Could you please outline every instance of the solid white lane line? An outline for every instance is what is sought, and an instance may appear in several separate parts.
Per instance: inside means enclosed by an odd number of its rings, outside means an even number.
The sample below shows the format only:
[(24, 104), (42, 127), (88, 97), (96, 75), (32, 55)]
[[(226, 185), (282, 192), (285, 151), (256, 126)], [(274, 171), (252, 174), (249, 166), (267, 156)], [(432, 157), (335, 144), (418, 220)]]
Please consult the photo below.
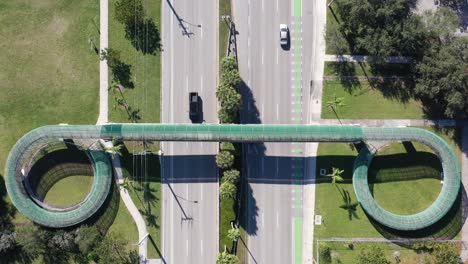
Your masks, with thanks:
[(201, 240), (200, 244), (201, 254), (203, 257), (203, 240)]
[(186, 243), (186, 256), (190, 255), (189, 254), (189, 249), (188, 251), (189, 247), (189, 242), (187, 238)]
[(203, 39), (203, 27), (200, 27), (201, 31), (201, 39)]
[(279, 8), (278, 4), (279, 0), (276, 0), (276, 12), (279, 13)]
[(186, 86), (185, 84), (186, 88), (186, 92), (188, 93), (188, 75), (186, 75), (186, 84), (185, 82)]
[(262, 13), (264, 10), (264, 0), (262, 0)]

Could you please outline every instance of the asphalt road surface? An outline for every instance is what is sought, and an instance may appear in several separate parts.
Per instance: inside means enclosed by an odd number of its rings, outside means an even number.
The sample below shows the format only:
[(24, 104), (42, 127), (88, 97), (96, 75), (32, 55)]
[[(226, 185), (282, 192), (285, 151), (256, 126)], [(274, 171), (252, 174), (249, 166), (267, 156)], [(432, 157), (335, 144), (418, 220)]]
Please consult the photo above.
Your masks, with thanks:
[[(202, 264), (214, 263), (218, 250), (218, 188), (217, 171), (214, 156), (217, 152), (217, 143), (191, 142), (166, 142), (161, 144), (161, 148), (164, 153), (162, 160), (162, 263), (198, 263)], [(189, 1), (177, 0), (168, 1), (162, 0), (162, 96), (161, 123), (191, 123), (189, 116), (189, 92), (198, 92), (203, 107), (203, 114), (200, 119), (207, 123), (217, 123), (217, 114), (215, 93), (218, 68), (218, 34), (218, 11), (217, 0), (193, 0)]]
[[(310, 81), (314, 79), (311, 73), (313, 35), (311, 31), (313, 27), (313, 1), (289, 0), (234, 0), (234, 14), (237, 32), (239, 64), (241, 76), (245, 84), (242, 88), (243, 104), (242, 123), (282, 124), (307, 124), (309, 119), (309, 105), (312, 92)], [(311, 181), (311, 174), (307, 167), (308, 161), (305, 155), (305, 143), (269, 143), (247, 145), (244, 155), (248, 165), (246, 171), (248, 179), (247, 195), (248, 203), (246, 224), (245, 228), (248, 234), (248, 263), (303, 263), (302, 250), (304, 236), (313, 234), (303, 234), (303, 199), (304, 183)], [(290, 32), (290, 46), (280, 47), (279, 32), (280, 24), (287, 24)]]

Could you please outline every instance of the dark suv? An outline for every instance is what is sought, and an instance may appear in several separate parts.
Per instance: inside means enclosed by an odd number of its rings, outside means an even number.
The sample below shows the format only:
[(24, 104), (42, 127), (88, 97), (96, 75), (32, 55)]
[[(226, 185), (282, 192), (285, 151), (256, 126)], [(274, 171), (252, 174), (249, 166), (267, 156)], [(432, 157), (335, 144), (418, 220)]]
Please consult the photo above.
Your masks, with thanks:
[(190, 92), (189, 95), (189, 116), (192, 122), (195, 123), (199, 121), (200, 107), (200, 102), (199, 97), (197, 92)]

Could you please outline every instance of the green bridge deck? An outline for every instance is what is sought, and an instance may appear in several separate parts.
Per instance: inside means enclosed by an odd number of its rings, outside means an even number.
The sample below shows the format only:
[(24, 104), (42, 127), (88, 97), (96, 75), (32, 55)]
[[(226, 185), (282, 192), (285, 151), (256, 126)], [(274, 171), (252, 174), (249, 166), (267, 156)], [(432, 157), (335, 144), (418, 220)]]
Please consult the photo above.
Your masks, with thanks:
[(7, 160), (6, 169), (6, 185), (10, 198), (19, 211), (36, 223), (51, 227), (64, 227), (76, 225), (93, 215), (102, 205), (110, 189), (112, 178), (112, 166), (108, 157), (101, 152), (88, 150), (88, 154), (93, 165), (95, 177), (91, 192), (79, 206), (68, 211), (56, 211), (44, 208), (33, 199), (25, 187), (24, 181), (27, 176), (22, 172), (29, 154), (34, 150), (41, 147), (41, 143), (52, 140), (61, 139), (119, 139), (129, 141), (208, 141), (218, 142), (222, 141), (237, 142), (353, 142), (374, 140), (389, 141), (418, 141), (431, 147), (440, 158), (444, 174), (444, 183), (437, 199), (432, 205), (420, 213), (412, 215), (396, 215), (381, 208), (373, 198), (368, 186), (367, 175), (368, 166), (372, 159), (372, 155), (365, 147), (359, 154), (355, 161), (353, 184), (358, 200), (369, 215), (382, 224), (398, 230), (414, 230), (424, 228), (433, 224), (442, 218), (450, 209), (457, 197), (460, 186), (460, 168), (456, 157), (453, 151), (445, 141), (433, 133), (426, 130), (415, 128), (378, 128), (354, 126), (275, 125), (206, 125), (170, 124), (111, 124), (102, 126), (84, 125), (68, 125), (46, 126), (33, 130), (21, 138), (12, 149)]

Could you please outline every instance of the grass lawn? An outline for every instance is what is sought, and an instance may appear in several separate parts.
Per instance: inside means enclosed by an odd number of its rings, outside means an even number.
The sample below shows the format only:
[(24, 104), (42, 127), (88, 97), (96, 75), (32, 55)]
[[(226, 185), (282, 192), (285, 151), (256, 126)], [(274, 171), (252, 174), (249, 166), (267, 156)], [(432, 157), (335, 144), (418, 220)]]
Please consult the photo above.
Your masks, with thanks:
[(29, 130), (43, 125), (63, 123), (78, 124), (91, 124), (96, 122), (98, 114), (99, 68), (99, 59), (97, 54), (90, 48), (89, 39), (99, 42), (99, 3), (93, 0), (73, 1), (60, 0), (56, 1), (45, 0), (41, 1), (27, 0), (23, 1), (6, 0), (0, 2), (0, 21), (2, 25), (0, 31), (0, 47), (2, 51), (0, 55), (0, 123), (0, 171), (3, 172), (7, 155), (14, 143)]
[[(131, 81), (135, 84), (133, 88), (124, 89), (123, 92), (125, 99), (132, 109), (139, 109), (141, 118), (140, 123), (158, 123), (160, 120), (160, 96), (161, 74), (161, 60), (160, 53), (156, 51), (156, 55), (144, 54), (133, 47), (130, 41), (125, 38), (124, 26), (115, 19), (114, 12), (114, 7), (116, 0), (111, 0), (109, 3), (109, 47), (121, 52), (121, 60), (125, 63), (130, 65)], [(114, 122), (130, 122), (127, 114), (123, 108), (116, 105), (114, 95), (111, 91), (109, 94), (109, 121)], [(144, 9), (148, 17), (152, 18), (157, 28), (160, 29), (161, 1), (143, 1)]]
[[(0, 155), (0, 172), (4, 172), (4, 166), (8, 153), (17, 140), (27, 132), (37, 127), (50, 124), (66, 123), (75, 124), (91, 124), (96, 122), (98, 114), (99, 66), (99, 57), (90, 47), (89, 40), (99, 41), (98, 29), (99, 25), (99, 3), (91, 0), (75, 1), (34, 1), (30, 0), (22, 1), (5, 0), (0, 3), (0, 22), (2, 26), (0, 30), (0, 46), (2, 50), (0, 56), (0, 87)], [(27, 220), (18, 213), (13, 222), (23, 222)]]
[[(327, 6), (327, 18), (326, 27), (329, 28), (333, 26), (337, 26), (338, 24), (337, 19), (340, 20), (339, 14), (335, 11), (334, 14), (330, 9), (336, 10), (336, 3), (332, 3), (331, 8), (332, 9), (328, 8)], [(333, 54), (332, 49), (332, 43), (328, 43), (327, 41), (326, 46), (326, 54)], [(350, 45), (346, 45), (348, 48), (345, 54), (351, 54), (351, 52), (349, 46)], [(336, 19), (334, 15), (338, 16), (336, 17)]]
[[(83, 200), (88, 194), (91, 189), (94, 177), (85, 175), (81, 176), (79, 175), (64, 178), (57, 182), (52, 187), (47, 193), (45, 197), (45, 201), (49, 204), (60, 207), (64, 207), (71, 206), (77, 204)], [(63, 193), (66, 192), (66, 195)]]
[(334, 119), (336, 117), (332, 110), (326, 105), (326, 102), (333, 100), (334, 96), (342, 98), (345, 105), (336, 109), (339, 118), (344, 119), (421, 119), (425, 117), (422, 107), (420, 102), (410, 98), (403, 102), (398, 96), (392, 94), (392, 87), (388, 87), (384, 86), (379, 88), (374, 88), (366, 81), (349, 81), (329, 80), (323, 82), (323, 87), (322, 112), (321, 117), (325, 119)]
[[(229, 27), (225, 21), (221, 19), (220, 18), (219, 27), (219, 56), (220, 60), (226, 56), (227, 49), (227, 45), (229, 33)], [(219, 15), (220, 17), (224, 15), (231, 16), (231, 5), (230, 0), (220, 0), (219, 3)]]
[[(328, 179), (320, 177), (316, 189), (316, 214), (322, 215), (323, 221), (322, 226), (315, 226), (315, 238), (321, 238), (340, 237), (344, 238), (359, 237), (381, 238), (400, 237), (425, 237), (430, 236), (448, 238), (453, 238), (459, 235), (461, 224), (461, 212), (459, 204), (456, 204), (446, 217), (434, 226), (430, 228), (412, 233), (400, 233), (389, 230), (375, 223), (371, 222), (360, 206), (357, 207), (354, 215), (339, 207), (345, 203), (337, 188), (349, 193), (352, 202), (357, 202), (351, 182), (354, 157), (358, 154), (350, 148), (348, 144), (342, 143), (320, 143), (318, 151), (317, 164), (317, 175), (320, 169), (327, 169), (327, 172), (331, 172), (331, 167), (337, 167), (345, 170), (344, 174), (345, 182), (333, 186)], [(373, 184), (374, 195), (377, 200), (385, 209), (395, 213), (410, 214), (420, 211), (430, 205), (440, 191), (440, 183), (437, 177), (440, 166), (440, 161), (434, 161), (435, 158), (428, 148), (417, 143), (413, 144), (417, 152), (407, 152), (401, 143), (393, 143), (389, 146), (382, 148), (380, 153), (376, 157), (370, 168), (370, 180)], [(458, 145), (453, 139), (457, 132), (454, 128), (443, 131), (432, 128), (426, 128), (441, 135), (454, 149), (460, 159), (460, 151)], [(399, 181), (388, 181), (396, 177), (401, 177)], [(416, 175), (417, 181), (407, 177)]]
[[(161, 249), (160, 239), (161, 237), (161, 181), (159, 159), (157, 155), (148, 154), (145, 156), (133, 156), (131, 153), (125, 152), (122, 158), (122, 163), (123, 175), (131, 180), (131, 185), (129, 189), (130, 196), (142, 215), (146, 222), (147, 229), (150, 234), (150, 239), (148, 242), (148, 258), (161, 258), (157, 251)], [(146, 167), (146, 171), (142, 168)]]
[(224, 251), (224, 247), (226, 246), (228, 251), (230, 251), (232, 247), (232, 240), (230, 240), (227, 236), (228, 232), (231, 228), (231, 221), (234, 221), (236, 216), (235, 209), (235, 200), (233, 199), (222, 199), (220, 202), (220, 224), (219, 222), (220, 228), (219, 226), (220, 232), (220, 239), (219, 248), (220, 252)]

